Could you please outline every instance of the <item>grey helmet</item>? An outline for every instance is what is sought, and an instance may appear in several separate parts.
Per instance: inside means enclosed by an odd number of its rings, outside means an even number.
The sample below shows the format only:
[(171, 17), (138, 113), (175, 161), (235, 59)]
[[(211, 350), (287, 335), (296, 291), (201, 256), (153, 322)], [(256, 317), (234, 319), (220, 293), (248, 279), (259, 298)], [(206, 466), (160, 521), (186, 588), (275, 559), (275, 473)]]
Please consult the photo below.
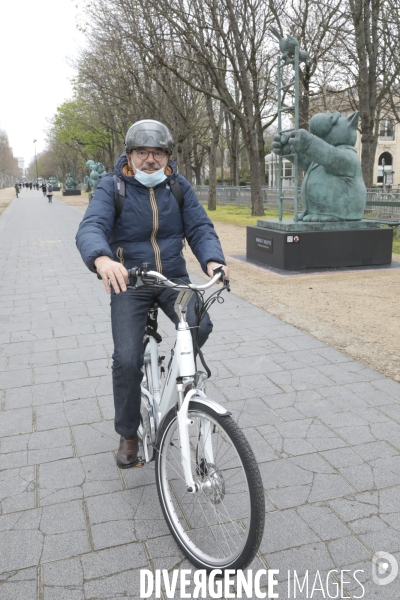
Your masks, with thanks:
[(135, 148), (144, 146), (164, 149), (168, 154), (172, 154), (173, 149), (175, 145), (171, 134), (168, 128), (163, 124), (155, 120), (142, 120), (133, 124), (129, 129), (125, 138), (125, 144), (126, 152), (129, 153)]

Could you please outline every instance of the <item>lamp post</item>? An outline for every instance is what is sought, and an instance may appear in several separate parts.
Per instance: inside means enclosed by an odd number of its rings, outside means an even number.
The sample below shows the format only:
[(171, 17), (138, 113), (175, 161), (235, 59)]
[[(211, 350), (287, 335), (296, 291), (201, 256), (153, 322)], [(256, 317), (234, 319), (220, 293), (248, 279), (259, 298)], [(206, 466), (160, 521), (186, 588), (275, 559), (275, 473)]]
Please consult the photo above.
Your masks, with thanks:
[(35, 157), (36, 167), (36, 171), (37, 178), (36, 180), (38, 186), (38, 168), (37, 159), (36, 148), (36, 144), (37, 140), (35, 139), (34, 138), (33, 142), (35, 145)]

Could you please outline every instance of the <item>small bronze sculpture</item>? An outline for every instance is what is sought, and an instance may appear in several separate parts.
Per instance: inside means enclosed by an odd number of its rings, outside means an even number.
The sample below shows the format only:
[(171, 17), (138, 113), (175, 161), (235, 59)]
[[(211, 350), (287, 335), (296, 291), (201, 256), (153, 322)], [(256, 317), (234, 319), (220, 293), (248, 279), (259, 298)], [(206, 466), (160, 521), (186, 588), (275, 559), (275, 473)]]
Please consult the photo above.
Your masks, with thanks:
[(77, 185), (77, 183), (74, 179), (71, 173), (67, 173), (66, 175), (65, 188), (68, 190), (75, 189)]
[[(284, 63), (293, 62), (295, 54), (295, 47), (299, 45), (298, 40), (294, 37), (289, 35), (285, 37), (282, 37), (278, 30), (271, 26), (269, 29), (274, 36), (278, 39), (280, 48), (282, 55), (281, 57)], [(306, 51), (299, 49), (299, 62), (307, 62), (308, 55)]]
[(106, 172), (104, 165), (100, 162), (96, 163), (92, 160), (88, 160), (86, 164), (87, 168), (91, 170), (88, 180), (88, 182), (92, 191), (96, 189), (98, 182), (100, 176)]

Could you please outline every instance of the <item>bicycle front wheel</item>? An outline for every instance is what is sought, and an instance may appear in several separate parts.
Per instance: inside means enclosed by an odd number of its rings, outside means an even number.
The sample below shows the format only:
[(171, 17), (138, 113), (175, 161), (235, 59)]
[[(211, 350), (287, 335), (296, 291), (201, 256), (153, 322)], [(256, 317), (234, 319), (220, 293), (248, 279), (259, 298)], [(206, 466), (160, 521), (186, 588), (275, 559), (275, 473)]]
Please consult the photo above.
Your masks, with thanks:
[(257, 552), (263, 535), (265, 515), (265, 501), (259, 469), (253, 453), (243, 433), (230, 416), (222, 416), (203, 404), (191, 400), (189, 407), (188, 418), (192, 423), (189, 427), (191, 461), (193, 477), (199, 489), (195, 494), (187, 492), (182, 466), (177, 416), (174, 408), (167, 416), (162, 426), (155, 466), (157, 488), (162, 509), (172, 535), (186, 556), (196, 567), (209, 570), (216, 569), (244, 569), (250, 564)]

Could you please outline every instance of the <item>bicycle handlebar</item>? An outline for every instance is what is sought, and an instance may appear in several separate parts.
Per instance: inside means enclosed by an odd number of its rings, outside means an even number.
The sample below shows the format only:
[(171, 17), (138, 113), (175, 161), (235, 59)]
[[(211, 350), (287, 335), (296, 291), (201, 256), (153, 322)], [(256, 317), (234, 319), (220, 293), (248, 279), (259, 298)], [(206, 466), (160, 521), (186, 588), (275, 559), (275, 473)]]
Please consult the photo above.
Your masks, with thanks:
[[(132, 280), (135, 287), (139, 278), (143, 285), (154, 285), (154, 283), (161, 283), (167, 287), (179, 289), (188, 289), (205, 291), (211, 287), (221, 278), (225, 288), (229, 290), (229, 279), (224, 278), (224, 273), (221, 267), (214, 269), (214, 275), (210, 282), (203, 285), (197, 285), (190, 283), (186, 284), (182, 283), (176, 283), (170, 280), (160, 273), (153, 271), (147, 269), (147, 266), (142, 265), (142, 267), (134, 267), (128, 270), (128, 275)], [(146, 277), (150, 277), (156, 280), (146, 281)]]

